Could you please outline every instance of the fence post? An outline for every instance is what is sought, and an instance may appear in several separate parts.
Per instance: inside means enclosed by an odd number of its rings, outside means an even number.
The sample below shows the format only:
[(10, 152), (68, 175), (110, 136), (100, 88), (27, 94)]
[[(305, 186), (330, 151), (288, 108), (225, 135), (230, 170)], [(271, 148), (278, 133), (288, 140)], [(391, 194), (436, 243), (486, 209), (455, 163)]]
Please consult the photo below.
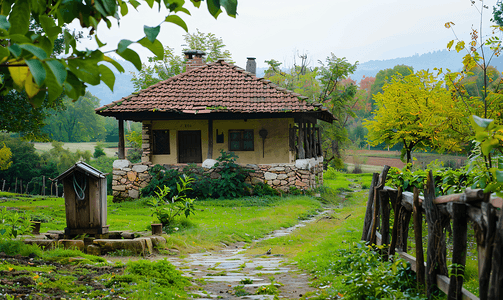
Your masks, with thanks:
[(419, 205), (419, 189), (416, 187), (414, 187), (413, 204), (413, 210), (414, 230), (416, 249), (416, 273), (417, 277), (416, 278), (418, 283), (424, 286), (425, 284), (425, 277), (424, 256), (422, 240), (422, 215), (421, 208)]
[(503, 248), (503, 214), (500, 209), (499, 213), (498, 218), (494, 240), (492, 271), (490, 282), (489, 299), (501, 299), (503, 296)]
[(431, 169), (428, 174), (427, 184), (425, 189), (423, 206), (425, 210), (426, 220), (428, 227), (427, 267), (427, 276), (426, 280), (427, 286), (427, 295), (428, 299), (431, 299), (434, 292), (438, 291), (437, 280), (437, 275), (447, 275), (446, 260), (446, 255), (445, 234), (443, 230), (442, 217), (437, 207), (432, 203), (435, 198), (435, 187)]
[(485, 300), (488, 299), (490, 278), (492, 263), (493, 245), (496, 227), (496, 217), (491, 204), (486, 201), (481, 204), (481, 210), (484, 218), (487, 218), (487, 226), (485, 233), (481, 228), (477, 235), (479, 265), (479, 295), (481, 300)]
[(452, 204), (453, 214), (453, 249), (450, 280), (448, 292), (448, 300), (462, 300), (462, 290), (466, 261), (467, 237), (467, 223), (466, 204), (462, 203), (449, 203)]
[[(382, 241), (382, 245), (386, 245), (386, 247), (389, 247), (390, 242), (389, 241), (389, 222), (390, 214), (389, 195), (388, 191), (384, 190), (380, 190), (381, 210), (382, 222), (381, 231)], [(387, 261), (388, 259), (388, 253), (387, 249), (382, 251), (384, 251), (384, 260)]]
[(45, 176), (43, 176), (42, 189), (42, 195), (45, 196), (46, 195), (45, 190)]
[(370, 231), (372, 219), (372, 213), (374, 194), (374, 188), (378, 183), (379, 174), (377, 173), (373, 173), (369, 194), (364, 222), (363, 230), (361, 239), (364, 241), (369, 241), (370, 239), (369, 231)]
[(393, 204), (394, 216), (394, 225), (392, 231), (391, 243), (389, 249), (389, 257), (394, 256), (398, 237), (398, 225), (397, 227), (400, 208), (402, 207), (401, 201), (402, 199), (402, 187), (399, 187), (398, 190), (395, 200)]
[(6, 180), (5, 179), (3, 180), (2, 191), (4, 191), (5, 187)]
[(14, 193), (17, 193), (17, 183), (18, 179), (16, 178), (15, 182)]

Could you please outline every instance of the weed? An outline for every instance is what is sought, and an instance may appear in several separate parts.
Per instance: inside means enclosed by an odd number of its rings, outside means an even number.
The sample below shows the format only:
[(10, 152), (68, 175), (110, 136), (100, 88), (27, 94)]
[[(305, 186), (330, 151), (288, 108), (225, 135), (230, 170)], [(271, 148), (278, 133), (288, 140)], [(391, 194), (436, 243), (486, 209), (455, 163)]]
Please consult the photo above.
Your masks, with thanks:
[(241, 280), (240, 283), (244, 285), (249, 284), (253, 284), (253, 280), (249, 278), (245, 278)]
[(236, 297), (240, 297), (245, 296), (250, 294), (245, 290), (243, 285), (238, 285), (233, 288), (234, 292), (234, 294)]

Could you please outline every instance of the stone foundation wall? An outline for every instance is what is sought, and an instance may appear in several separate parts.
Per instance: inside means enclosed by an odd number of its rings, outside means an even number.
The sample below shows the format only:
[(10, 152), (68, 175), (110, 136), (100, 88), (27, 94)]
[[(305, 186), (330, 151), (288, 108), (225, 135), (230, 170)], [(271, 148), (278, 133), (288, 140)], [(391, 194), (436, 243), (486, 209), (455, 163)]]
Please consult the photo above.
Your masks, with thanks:
[[(323, 184), (323, 158), (313, 158), (307, 159), (297, 160), (295, 164), (276, 164), (258, 165), (248, 164), (242, 166), (252, 171), (246, 181), (252, 185), (256, 185), (260, 182), (265, 183), (278, 190), (286, 192), (292, 187), (302, 190), (314, 188)], [(137, 199), (140, 195), (140, 190), (149, 184), (151, 177), (148, 171), (152, 164), (146, 163), (131, 164), (128, 160), (116, 160), (113, 165), (113, 177), (112, 186), (114, 202), (129, 198)], [(206, 160), (202, 165), (205, 174), (209, 174), (210, 178), (215, 179), (219, 179), (220, 175), (217, 168), (210, 168), (217, 162), (214, 160)], [(181, 171), (186, 166), (176, 165), (167, 165), (165, 167)]]

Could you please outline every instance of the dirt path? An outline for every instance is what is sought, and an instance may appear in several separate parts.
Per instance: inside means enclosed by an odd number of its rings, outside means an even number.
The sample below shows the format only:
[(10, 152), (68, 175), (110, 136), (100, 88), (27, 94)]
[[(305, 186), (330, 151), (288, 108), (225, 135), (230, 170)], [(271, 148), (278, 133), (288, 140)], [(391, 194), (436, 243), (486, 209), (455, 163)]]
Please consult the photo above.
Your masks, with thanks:
[[(258, 290), (270, 287), (271, 283), (270, 277), (274, 277), (275, 285), (279, 291), (279, 298), (286, 299), (298, 299), (310, 291), (316, 290), (309, 286), (309, 276), (296, 268), (295, 263), (288, 262), (286, 258), (272, 249), (270, 254), (264, 253), (263, 255), (253, 256), (247, 255), (247, 250), (243, 248), (244, 243), (237, 243), (226, 247), (219, 251), (192, 254), (185, 258), (173, 257), (167, 258), (187, 276), (192, 277), (198, 283), (200, 290), (195, 292), (205, 299), (274, 299), (273, 295), (255, 295)], [(327, 211), (314, 217), (301, 222), (293, 227), (277, 230), (260, 240), (288, 235), (296, 229), (314, 221)], [(243, 285), (242, 289), (236, 288)], [(242, 283), (247, 281), (249, 284)]]

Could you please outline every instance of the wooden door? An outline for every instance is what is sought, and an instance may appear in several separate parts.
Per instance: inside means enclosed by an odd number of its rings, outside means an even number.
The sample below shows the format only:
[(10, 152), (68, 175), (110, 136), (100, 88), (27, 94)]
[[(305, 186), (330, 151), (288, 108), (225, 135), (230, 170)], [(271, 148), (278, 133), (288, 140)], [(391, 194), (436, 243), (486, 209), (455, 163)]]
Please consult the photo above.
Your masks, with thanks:
[(178, 131), (178, 163), (202, 163), (201, 133), (201, 131)]

